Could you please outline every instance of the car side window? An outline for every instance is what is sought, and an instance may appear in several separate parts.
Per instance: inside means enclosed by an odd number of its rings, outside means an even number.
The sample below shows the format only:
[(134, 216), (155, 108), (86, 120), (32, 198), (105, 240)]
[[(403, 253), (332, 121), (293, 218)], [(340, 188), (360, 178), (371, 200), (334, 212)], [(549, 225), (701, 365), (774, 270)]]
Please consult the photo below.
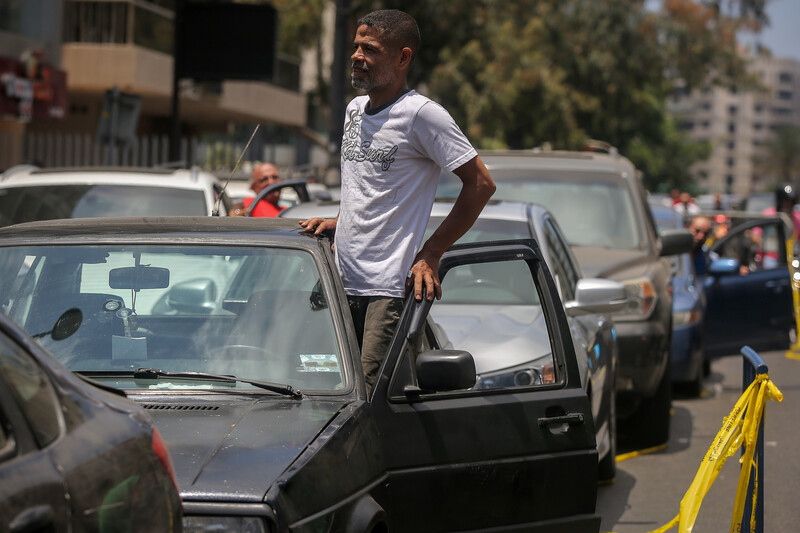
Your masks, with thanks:
[[(539, 386), (556, 383), (553, 351), (549, 327), (536, 285), (526, 261), (518, 260), (456, 266), (447, 273), (443, 281), (443, 299), (433, 303), (430, 314), (433, 326), (426, 329), (421, 338), (409, 343), (391, 385), (390, 396), (399, 396), (407, 385), (414, 385), (410, 366), (419, 354), (425, 351), (444, 349), (464, 350), (472, 355), (476, 368), (477, 380), (471, 391)], [(492, 270), (492, 278), (496, 283), (489, 283), (487, 278), (479, 277)]]
[(557, 230), (552, 221), (548, 219), (545, 224), (546, 237), (552, 260), (552, 270), (561, 291), (561, 296), (563, 301), (573, 300), (575, 296), (575, 289), (578, 279), (578, 274), (571, 262), (569, 250), (565, 242), (560, 238)]
[(23, 413), (40, 447), (45, 447), (56, 439), (60, 434), (60, 407), (55, 392), (46, 375), (32, 357), (24, 352), (21, 348), (4, 337), (0, 337), (0, 372), (4, 382), (8, 384), (10, 390), (19, 408)]
[(742, 273), (786, 267), (786, 250), (778, 224), (772, 223), (752, 227), (734, 234), (730, 238), (714, 250), (720, 257), (737, 259), (740, 264)]

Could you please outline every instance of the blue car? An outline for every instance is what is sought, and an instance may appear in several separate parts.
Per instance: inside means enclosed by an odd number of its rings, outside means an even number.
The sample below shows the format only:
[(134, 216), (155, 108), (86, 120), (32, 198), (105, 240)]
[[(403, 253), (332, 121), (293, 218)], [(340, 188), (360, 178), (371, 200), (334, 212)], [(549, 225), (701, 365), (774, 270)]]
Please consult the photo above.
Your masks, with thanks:
[[(682, 254), (671, 257), (673, 269), (672, 287), (673, 293), (672, 307), (673, 325), (670, 356), (671, 374), (673, 383), (686, 389), (687, 394), (697, 396), (702, 392), (703, 380), (711, 366), (704, 358), (704, 320), (706, 309), (706, 297), (702, 281), (696, 277), (690, 254)], [(683, 228), (681, 215), (672, 209), (661, 204), (651, 203), (651, 209), (659, 230)]]

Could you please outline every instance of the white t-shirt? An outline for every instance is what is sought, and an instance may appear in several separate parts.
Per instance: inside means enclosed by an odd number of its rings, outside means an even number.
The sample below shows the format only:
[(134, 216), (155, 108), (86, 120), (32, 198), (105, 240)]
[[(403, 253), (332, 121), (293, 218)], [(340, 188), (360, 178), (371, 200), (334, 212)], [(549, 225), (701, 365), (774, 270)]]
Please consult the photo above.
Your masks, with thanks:
[(335, 238), (335, 256), (347, 295), (405, 297), (405, 278), (422, 241), (429, 218), (441, 170), (453, 171), (478, 155), (447, 111), (438, 104), (412, 90), (405, 93), (389, 105), (365, 112), (369, 100), (368, 96), (355, 97), (347, 107), (341, 153), (341, 203)]

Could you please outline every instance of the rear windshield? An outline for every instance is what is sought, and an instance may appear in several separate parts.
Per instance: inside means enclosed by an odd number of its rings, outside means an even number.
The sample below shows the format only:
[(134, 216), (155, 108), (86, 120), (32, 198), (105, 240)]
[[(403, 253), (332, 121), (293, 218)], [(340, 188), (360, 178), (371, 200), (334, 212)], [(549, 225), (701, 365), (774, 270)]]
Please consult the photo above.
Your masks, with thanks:
[(202, 191), (163, 187), (120, 185), (103, 185), (73, 184), (4, 188), (0, 189), (0, 227), (25, 222), (66, 218), (76, 218), (120, 216), (207, 216), (205, 197)]
[[(641, 248), (643, 244), (639, 220), (634, 207), (634, 197), (623, 181), (612, 175), (547, 171), (540, 172), (535, 169), (494, 169), (490, 172), (498, 188), (491, 198), (497, 200), (532, 202), (543, 205), (554, 215), (570, 245), (599, 247), (612, 249), (633, 250)], [(455, 198), (460, 188), (460, 182), (453, 174), (445, 173), (441, 176), (437, 196), (441, 198)]]

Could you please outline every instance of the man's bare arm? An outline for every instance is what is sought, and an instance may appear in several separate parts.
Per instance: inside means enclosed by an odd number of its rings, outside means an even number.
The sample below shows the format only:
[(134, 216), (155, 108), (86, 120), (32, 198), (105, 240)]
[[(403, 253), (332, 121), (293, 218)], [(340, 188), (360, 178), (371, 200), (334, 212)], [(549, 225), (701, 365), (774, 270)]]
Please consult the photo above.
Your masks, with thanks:
[(406, 286), (407, 291), (413, 288), (416, 300), (421, 300), (423, 283), (427, 290), (427, 299), (432, 300), (434, 296), (439, 300), (442, 294), (440, 281), (438, 277), (439, 260), (444, 252), (469, 230), (497, 188), (481, 158), (477, 156), (453, 171), (462, 180), (462, 188), (450, 212), (440, 225), (425, 243), (415, 258), (411, 271), (412, 276), (407, 279)]
[(331, 231), (335, 231), (338, 218), (338, 214), (335, 219), (328, 219), (317, 217), (299, 221), (299, 224), (306, 231), (312, 232), (316, 235), (320, 235), (324, 232), (329, 230)]

